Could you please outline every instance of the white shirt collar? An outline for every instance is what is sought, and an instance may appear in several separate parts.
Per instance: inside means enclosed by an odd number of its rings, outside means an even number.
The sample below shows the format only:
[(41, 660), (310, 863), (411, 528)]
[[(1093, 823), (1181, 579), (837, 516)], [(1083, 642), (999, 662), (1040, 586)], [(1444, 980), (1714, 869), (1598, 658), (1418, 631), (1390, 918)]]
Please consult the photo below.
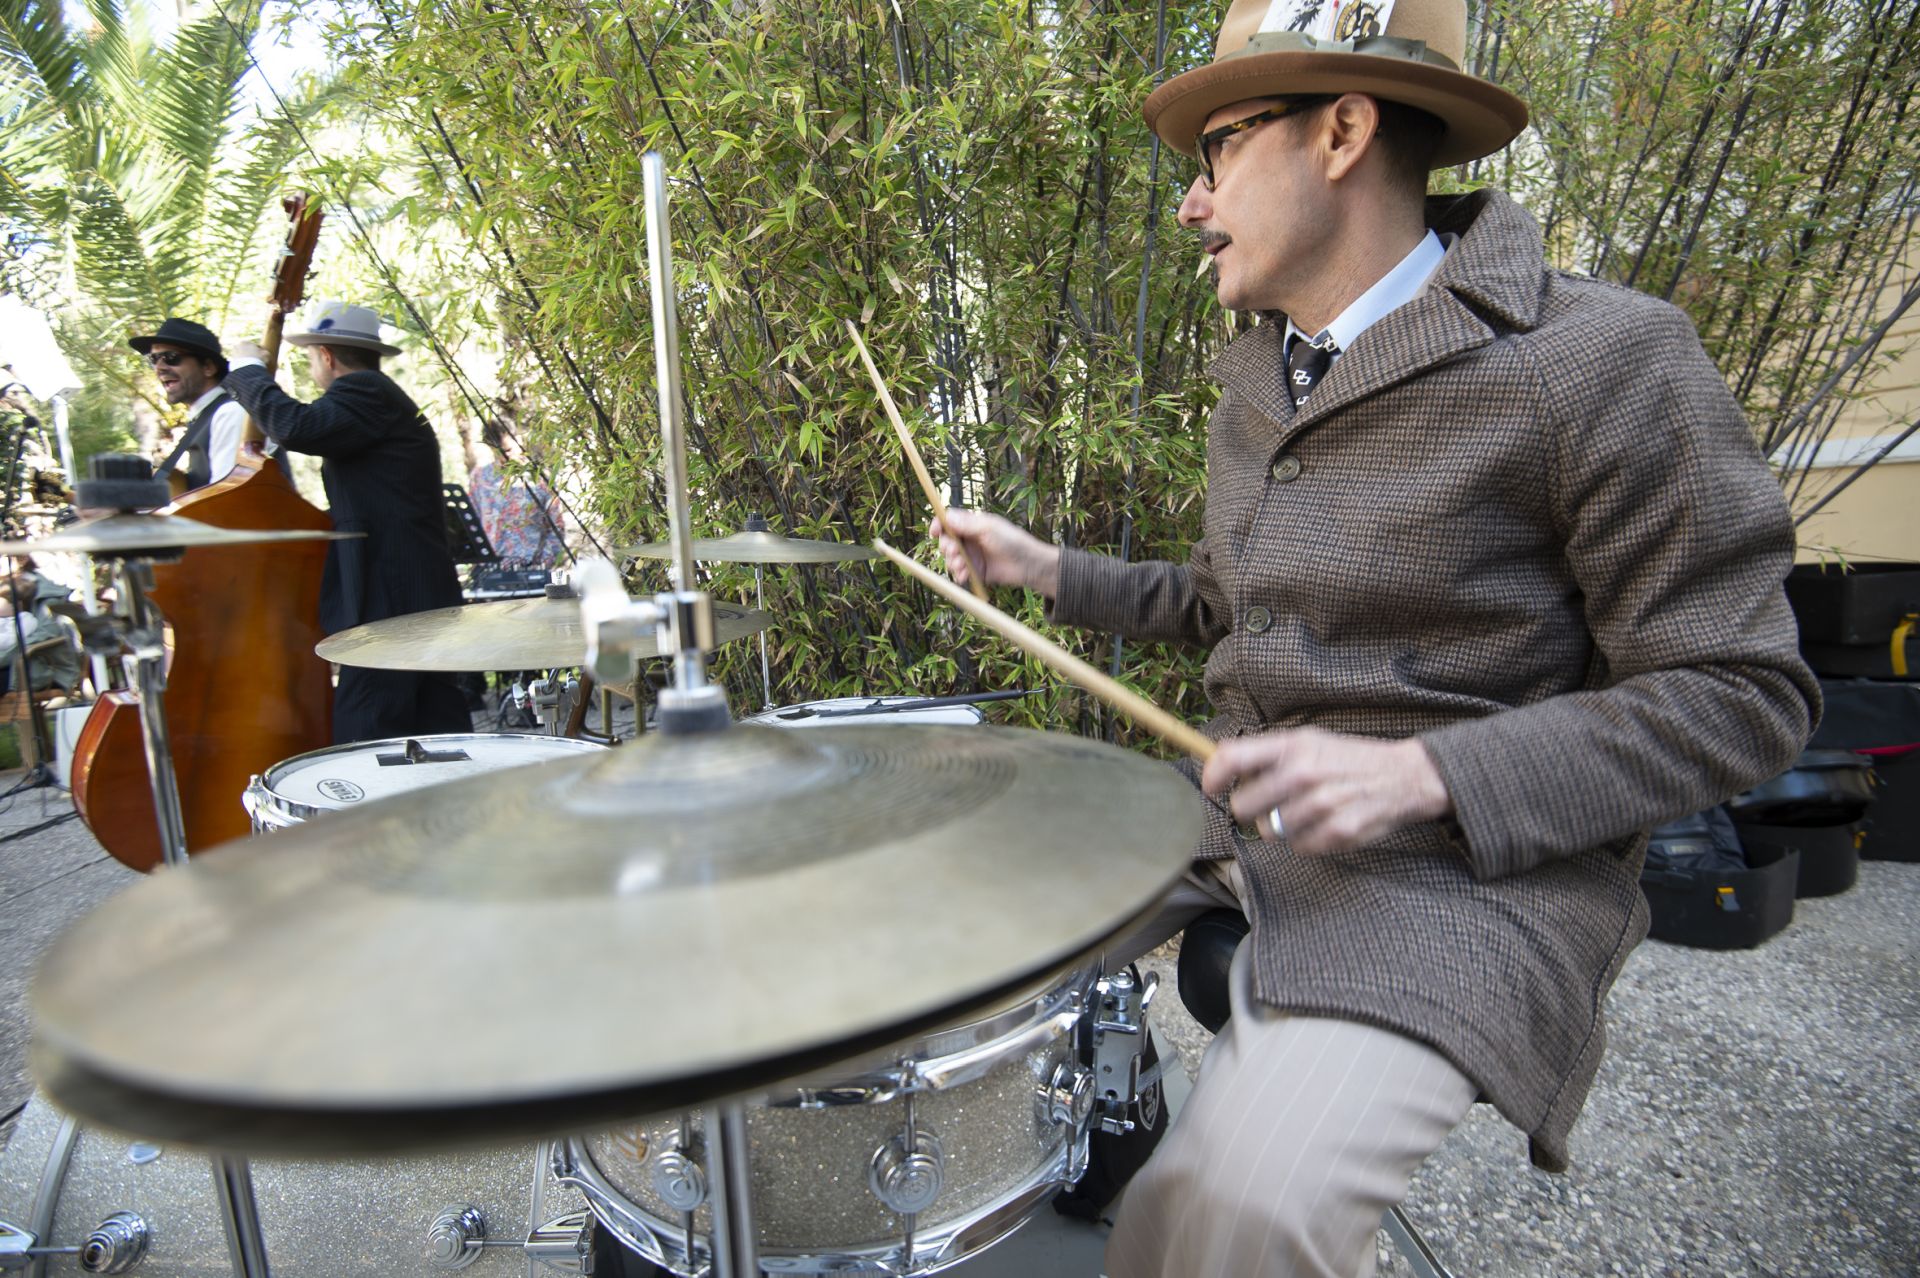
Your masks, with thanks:
[[(1445, 246), (1430, 228), (1412, 250), (1391, 270), (1337, 316), (1327, 327), (1338, 349), (1344, 353), (1366, 329), (1421, 293), (1444, 258)], [(1296, 335), (1310, 339), (1315, 336), (1297, 328), (1289, 317), (1287, 335), (1288, 342)]]
[(214, 387), (205, 392), (193, 402), (189, 410), (189, 417), (196, 417), (215, 399), (222, 394), (222, 387), (217, 384)]

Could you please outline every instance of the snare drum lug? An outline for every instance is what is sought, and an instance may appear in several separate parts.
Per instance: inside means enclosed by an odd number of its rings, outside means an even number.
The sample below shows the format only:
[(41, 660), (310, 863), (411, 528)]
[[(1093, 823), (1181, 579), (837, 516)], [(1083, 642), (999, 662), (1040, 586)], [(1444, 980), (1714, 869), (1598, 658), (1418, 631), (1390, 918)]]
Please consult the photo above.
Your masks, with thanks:
[(558, 1218), (537, 1227), (528, 1236), (523, 1246), (527, 1258), (559, 1272), (582, 1275), (591, 1274), (593, 1239), (595, 1220), (591, 1212), (583, 1211)]
[(1084, 1127), (1091, 1113), (1094, 1101), (1094, 1081), (1091, 1071), (1064, 1063), (1057, 1064), (1048, 1082), (1039, 1089), (1038, 1098), (1042, 1122), (1079, 1128)]
[(910, 1216), (925, 1212), (938, 1198), (944, 1184), (944, 1154), (936, 1137), (924, 1128), (916, 1129), (913, 1152), (908, 1152), (904, 1134), (893, 1137), (877, 1149), (871, 1160), (869, 1182), (872, 1191), (887, 1210)]
[(655, 1162), (652, 1175), (655, 1192), (670, 1208), (683, 1213), (691, 1213), (707, 1202), (708, 1186), (704, 1170), (684, 1150), (672, 1149), (661, 1152)]
[(436, 1217), (430, 1228), (427, 1243), (427, 1256), (433, 1268), (443, 1271), (454, 1271), (466, 1268), (479, 1259), (486, 1244), (487, 1229), (484, 1215), (476, 1206), (465, 1205), (449, 1208)]
[(131, 1271), (145, 1257), (151, 1233), (145, 1220), (135, 1213), (123, 1211), (112, 1214), (89, 1235), (79, 1250), (78, 1261), (82, 1271), (95, 1274), (119, 1274)]

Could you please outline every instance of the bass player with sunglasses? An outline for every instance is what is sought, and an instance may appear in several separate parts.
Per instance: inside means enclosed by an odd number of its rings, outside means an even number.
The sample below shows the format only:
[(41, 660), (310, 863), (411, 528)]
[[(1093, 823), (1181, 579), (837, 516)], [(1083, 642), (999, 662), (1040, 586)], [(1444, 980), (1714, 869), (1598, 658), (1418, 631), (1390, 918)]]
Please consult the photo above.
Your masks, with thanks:
[(188, 404), (191, 413), (179, 442), (158, 469), (158, 475), (183, 475), (185, 490), (203, 487), (225, 476), (232, 468), (245, 429), (246, 411), (220, 387), (229, 369), (218, 337), (202, 324), (171, 316), (151, 335), (133, 337), (128, 344), (146, 359), (170, 404)]

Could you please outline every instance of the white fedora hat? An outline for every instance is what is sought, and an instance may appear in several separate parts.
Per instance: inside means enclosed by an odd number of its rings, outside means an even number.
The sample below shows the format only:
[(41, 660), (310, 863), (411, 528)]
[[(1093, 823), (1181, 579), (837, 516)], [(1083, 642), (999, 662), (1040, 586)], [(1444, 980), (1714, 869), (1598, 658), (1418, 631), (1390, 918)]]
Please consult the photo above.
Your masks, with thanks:
[(378, 313), (369, 308), (333, 301), (322, 301), (311, 314), (306, 331), (285, 337), (288, 344), (302, 346), (322, 345), (370, 349), (385, 355), (399, 355), (401, 349), (383, 341), (380, 336), (382, 323)]
[(1232, 0), (1218, 35), (1214, 60), (1165, 82), (1150, 94), (1143, 106), (1145, 121), (1169, 145), (1191, 157), (1206, 120), (1219, 108), (1250, 99), (1361, 93), (1423, 110), (1441, 119), (1446, 129), (1433, 163), (1437, 167), (1461, 163), (1499, 151), (1525, 128), (1529, 110), (1520, 97), (1460, 69), (1465, 55), (1466, 0)]

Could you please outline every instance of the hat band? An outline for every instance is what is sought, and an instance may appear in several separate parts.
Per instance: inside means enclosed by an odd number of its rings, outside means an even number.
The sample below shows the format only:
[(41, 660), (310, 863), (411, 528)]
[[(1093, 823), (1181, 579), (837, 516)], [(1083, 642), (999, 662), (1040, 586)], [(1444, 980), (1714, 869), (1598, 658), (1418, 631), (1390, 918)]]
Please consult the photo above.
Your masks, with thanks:
[(1216, 60), (1224, 62), (1236, 57), (1281, 53), (1341, 53), (1394, 58), (1431, 64), (1456, 72), (1460, 69), (1451, 58), (1428, 47), (1426, 41), (1384, 36), (1338, 40), (1322, 40), (1304, 32), (1290, 31), (1258, 32), (1241, 48)]

